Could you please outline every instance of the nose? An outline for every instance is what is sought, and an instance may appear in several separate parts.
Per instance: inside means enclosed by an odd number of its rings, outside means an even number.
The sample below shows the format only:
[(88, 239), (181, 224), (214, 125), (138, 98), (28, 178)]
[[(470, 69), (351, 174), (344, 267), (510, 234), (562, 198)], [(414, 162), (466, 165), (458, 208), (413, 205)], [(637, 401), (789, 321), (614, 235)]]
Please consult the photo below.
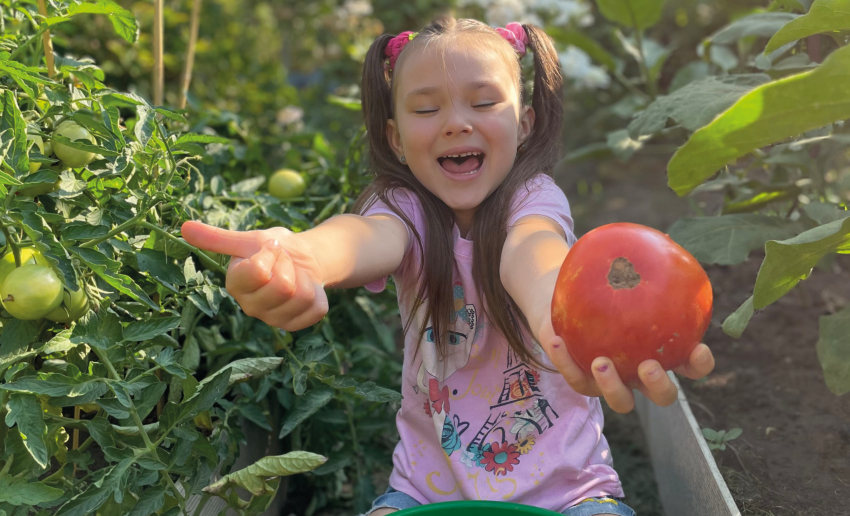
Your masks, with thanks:
[(464, 133), (471, 134), (473, 130), (472, 126), (458, 109), (450, 109), (448, 112), (448, 117), (444, 126), (444, 135), (448, 137), (460, 133)]

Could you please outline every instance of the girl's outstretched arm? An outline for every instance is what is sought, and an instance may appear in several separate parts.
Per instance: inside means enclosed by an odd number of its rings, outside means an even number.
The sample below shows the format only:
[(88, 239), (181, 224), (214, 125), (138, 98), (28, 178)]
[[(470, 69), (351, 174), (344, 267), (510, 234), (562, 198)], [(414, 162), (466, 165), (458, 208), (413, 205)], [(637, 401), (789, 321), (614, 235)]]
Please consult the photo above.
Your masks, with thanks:
[(392, 217), (381, 215), (366, 217), (355, 215), (339, 215), (308, 231), (294, 233), (284, 228), (239, 232), (218, 228), (194, 221), (186, 222), (180, 231), (187, 242), (202, 249), (232, 256), (226, 279), (226, 288), (246, 314), (260, 319), (269, 324), (290, 331), (300, 330), (318, 322), (328, 312), (328, 302), (324, 287), (329, 286), (345, 288), (360, 286), (394, 272), (401, 262), (406, 248), (408, 236), (403, 223)]
[[(562, 339), (556, 336), (551, 321), (551, 302), (559, 270), (569, 250), (562, 228), (555, 221), (543, 216), (532, 215), (521, 218), (509, 231), (503, 250), (500, 267), (502, 283), (527, 319), (535, 337), (553, 364), (576, 392), (588, 396), (603, 396), (614, 411), (626, 413), (635, 408), (632, 390), (625, 386), (617, 374), (613, 363), (607, 357), (598, 357), (593, 364), (593, 376), (586, 374), (571, 358)], [(677, 389), (656, 360), (647, 360), (640, 364), (638, 371), (643, 383), (639, 389), (645, 396), (658, 405), (667, 406), (677, 400)], [(714, 359), (708, 347), (701, 343), (691, 354), (689, 363), (674, 371), (693, 379), (707, 375), (714, 368)]]

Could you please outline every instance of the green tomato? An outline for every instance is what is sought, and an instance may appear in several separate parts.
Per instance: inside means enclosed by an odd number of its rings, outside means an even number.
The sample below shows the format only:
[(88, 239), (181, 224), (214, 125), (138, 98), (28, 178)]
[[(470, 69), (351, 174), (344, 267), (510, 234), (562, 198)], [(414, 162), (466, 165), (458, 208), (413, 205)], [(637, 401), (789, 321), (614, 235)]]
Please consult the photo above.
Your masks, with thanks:
[(270, 178), (268, 190), (271, 195), (282, 200), (301, 196), (304, 192), (306, 188), (306, 184), (303, 178), (298, 172), (287, 169), (282, 169), (274, 173)]
[[(40, 135), (30, 134), (26, 135), (27, 140), (31, 140), (35, 142), (34, 145), (39, 148), (39, 153), (44, 154), (44, 144), (43, 140)], [(39, 169), (42, 163), (30, 161), (29, 167), (30, 173), (33, 173)]]
[(59, 189), (60, 179), (58, 179), (53, 183), (38, 183), (33, 186), (21, 188), (17, 191), (22, 195), (33, 197), (50, 193)]
[[(33, 247), (20, 248), (21, 265), (43, 265), (47, 267), (48, 263), (41, 253)], [(0, 259), (0, 285), (2, 285), (6, 278), (16, 267), (13, 253), (10, 251)]]
[(88, 312), (88, 299), (83, 288), (81, 287), (75, 292), (70, 292), (66, 289), (63, 294), (63, 303), (45, 316), (49, 320), (66, 324), (77, 320)]
[(41, 153), (46, 157), (48, 157), (53, 154), (53, 144), (51, 140), (46, 141), (48, 142), (44, 142), (44, 151)]
[[(79, 168), (88, 165), (95, 157), (94, 153), (80, 150), (69, 147), (57, 141), (53, 141), (53, 151), (65, 166), (72, 168)], [(67, 138), (72, 141), (86, 140), (95, 145), (96, 141), (89, 131), (75, 122), (70, 120), (66, 120), (57, 127), (54, 133)]]
[(13, 271), (8, 275), (0, 288), (0, 299), (8, 312), (14, 317), (20, 320), (35, 320), (43, 317), (62, 304), (64, 287), (59, 278), (50, 267), (38, 265), (23, 265)]

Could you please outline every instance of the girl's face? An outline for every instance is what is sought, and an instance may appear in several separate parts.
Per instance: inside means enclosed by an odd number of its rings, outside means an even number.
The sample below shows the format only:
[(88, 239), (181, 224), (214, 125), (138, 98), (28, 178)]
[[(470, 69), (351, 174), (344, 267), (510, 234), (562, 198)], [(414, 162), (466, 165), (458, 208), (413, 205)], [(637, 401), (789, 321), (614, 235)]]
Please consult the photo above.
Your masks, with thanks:
[(502, 182), (512, 168), (519, 146), (530, 134), (534, 120), (534, 113), (530, 106), (520, 106), (515, 73), (499, 54), (465, 41), (460, 49), (441, 49), (432, 44), (407, 55), (396, 77), (395, 119), (388, 120), (387, 137), (398, 158), (404, 156), (413, 174), (422, 184), (455, 212), (457, 224), (463, 235), (469, 230), (475, 210)]

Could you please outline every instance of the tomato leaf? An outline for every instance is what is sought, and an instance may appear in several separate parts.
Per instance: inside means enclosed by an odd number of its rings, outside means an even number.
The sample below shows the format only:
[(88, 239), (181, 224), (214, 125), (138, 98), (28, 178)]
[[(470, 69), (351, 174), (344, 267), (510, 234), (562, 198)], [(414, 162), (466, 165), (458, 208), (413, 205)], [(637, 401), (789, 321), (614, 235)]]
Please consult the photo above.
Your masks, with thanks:
[(15, 95), (12, 90), (6, 90), (3, 96), (3, 109), (2, 118), (0, 118), (0, 130), (3, 134), (3, 138), (7, 138), (14, 139), (7, 152), (4, 160), (7, 165), (14, 170), (17, 177), (29, 174), (29, 160), (27, 152), (26, 123), (19, 109)]
[(148, 320), (135, 321), (128, 324), (123, 331), (123, 341), (144, 341), (149, 340), (159, 335), (167, 333), (180, 326), (180, 317), (156, 317)]
[(366, 400), (376, 402), (381, 402), (400, 401), (402, 397), (399, 392), (379, 386), (370, 381), (361, 383), (348, 376), (330, 377), (321, 378), (322, 382), (336, 389)]
[(668, 165), (668, 185), (681, 196), (688, 193), (726, 164), (762, 146), (850, 117), (850, 46), (835, 51), (817, 68), (812, 71), (777, 80), (758, 87), (744, 96), (707, 126), (695, 132), (687, 142), (677, 150)]
[(92, 514), (112, 495), (115, 490), (120, 488), (121, 481), (126, 481), (126, 477), (130, 472), (134, 459), (130, 457), (123, 460), (111, 468), (107, 474), (99, 481), (89, 484), (86, 490), (72, 498), (58, 509), (54, 516), (86, 516)]
[(850, 253), (850, 217), (810, 229), (791, 239), (780, 241), (769, 240), (765, 246), (766, 255), (758, 274), (755, 285), (753, 307), (759, 309), (771, 304), (791, 290), (799, 281), (807, 278), (816, 264), (828, 253), (833, 252), (844, 254)]
[[(93, 249), (73, 247), (68, 250), (80, 259), (96, 273), (100, 277), (110, 285), (117, 289), (121, 292), (145, 304), (157, 312), (160, 310), (159, 306), (151, 300), (148, 296), (132, 279), (125, 275), (113, 271), (120, 267), (120, 263), (115, 262), (102, 253)], [(117, 267), (113, 264), (117, 263)]]
[(335, 393), (333, 389), (322, 386), (322, 387), (311, 390), (298, 398), (295, 407), (288, 412), (281, 424), (281, 428), (278, 437), (281, 439), (287, 435), (293, 430), (302, 422), (310, 417), (329, 402), (333, 397)]
[(133, 14), (110, 0), (96, 0), (92, 3), (71, 3), (65, 16), (57, 16), (46, 19), (43, 23), (50, 27), (63, 22), (69, 21), (71, 17), (81, 14), (103, 14), (108, 16), (117, 34), (129, 42), (134, 44), (138, 41), (139, 28)]
[(147, 516), (157, 513), (163, 507), (165, 498), (164, 496), (165, 490), (164, 486), (160, 485), (156, 485), (144, 490), (138, 501), (129, 512), (127, 516)]
[(44, 422), (40, 402), (36, 396), (28, 393), (16, 393), (11, 393), (7, 405), (10, 411), (6, 414), (5, 422), (8, 428), (17, 424), (17, 429), (24, 438), (24, 445), (34, 460), (43, 468), (47, 467), (49, 460), (46, 439), (48, 433), (47, 426)]
[(662, 10), (664, 4), (664, 0), (596, 0), (600, 11), (607, 19), (623, 26), (633, 28), (637, 30), (642, 30), (652, 26), (659, 20)]
[(4, 474), (0, 476), (0, 503), (7, 503), (14, 506), (19, 506), (24, 505), (32, 507), (38, 504), (48, 502), (59, 498), (64, 494), (63, 490), (54, 488), (40, 482), (28, 482), (22, 478), (14, 478), (10, 475)]
[(267, 486), (266, 479), (274, 477), (286, 476), (309, 471), (326, 462), (327, 458), (316, 454), (304, 451), (293, 451), (284, 455), (264, 457), (248, 467), (230, 474), (226, 475), (203, 490), (205, 493), (217, 494), (232, 486), (239, 486), (257, 496), (269, 491), (275, 491)]
[(167, 433), (181, 422), (193, 417), (197, 414), (210, 408), (227, 390), (230, 378), (230, 369), (223, 369), (205, 379), (200, 383), (196, 392), (189, 398), (179, 404), (168, 402), (165, 407), (159, 421), (160, 429)]
[(835, 395), (842, 395), (850, 392), (850, 348), (847, 344), (847, 337), (850, 333), (850, 307), (832, 315), (819, 317), (819, 339), (816, 346), (818, 358), (823, 370), (827, 386)]
[(850, 0), (816, 0), (811, 6), (808, 13), (792, 21), (781, 28), (770, 40), (765, 49), (765, 54), (772, 52), (786, 44), (820, 33), (846, 31), (850, 30)]

